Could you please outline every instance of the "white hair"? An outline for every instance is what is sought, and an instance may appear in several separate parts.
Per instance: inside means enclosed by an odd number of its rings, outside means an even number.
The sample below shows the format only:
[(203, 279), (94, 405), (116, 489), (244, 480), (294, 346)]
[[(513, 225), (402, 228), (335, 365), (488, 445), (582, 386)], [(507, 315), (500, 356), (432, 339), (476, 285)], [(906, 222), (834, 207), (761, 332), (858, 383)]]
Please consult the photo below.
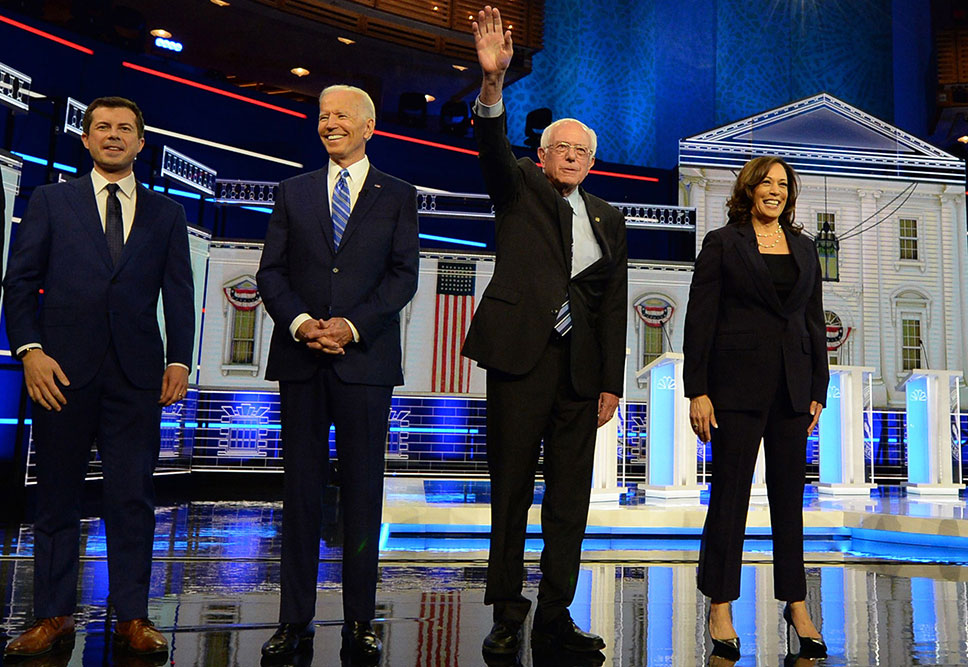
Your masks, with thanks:
[(369, 94), (363, 89), (353, 86), (342, 84), (335, 84), (327, 87), (322, 90), (319, 96), (319, 102), (321, 103), (323, 98), (328, 94), (335, 92), (351, 92), (357, 94), (361, 99), (361, 109), (364, 113), (365, 119), (375, 119), (376, 113), (374, 104)]
[(565, 123), (572, 122), (577, 124), (586, 131), (589, 137), (589, 146), (590, 154), (594, 157), (597, 147), (597, 136), (594, 130), (575, 118), (564, 118), (555, 121), (548, 125), (542, 132), (540, 144), (541, 148), (546, 149), (550, 146), (552, 133), (555, 128)]

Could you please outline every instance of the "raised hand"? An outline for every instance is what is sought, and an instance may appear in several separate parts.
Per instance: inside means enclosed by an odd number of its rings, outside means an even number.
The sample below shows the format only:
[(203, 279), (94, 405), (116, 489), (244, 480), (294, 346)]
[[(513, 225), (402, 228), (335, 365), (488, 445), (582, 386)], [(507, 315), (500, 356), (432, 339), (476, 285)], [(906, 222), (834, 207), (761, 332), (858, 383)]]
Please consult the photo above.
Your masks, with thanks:
[(510, 30), (504, 32), (499, 10), (486, 5), (478, 15), (478, 20), (472, 23), (472, 30), (479, 61), (485, 78), (496, 76), (503, 77), (510, 64), (513, 54), (513, 44)]

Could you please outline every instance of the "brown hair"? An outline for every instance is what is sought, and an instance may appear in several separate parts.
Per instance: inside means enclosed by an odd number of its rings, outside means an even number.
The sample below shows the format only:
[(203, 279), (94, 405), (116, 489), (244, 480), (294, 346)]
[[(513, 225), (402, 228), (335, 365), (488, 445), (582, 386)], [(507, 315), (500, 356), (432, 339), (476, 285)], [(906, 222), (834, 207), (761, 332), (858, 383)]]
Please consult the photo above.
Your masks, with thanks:
[(101, 97), (92, 101), (87, 107), (82, 119), (82, 129), (85, 134), (89, 134), (93, 120), (93, 111), (98, 108), (102, 107), (111, 108), (126, 108), (132, 111), (136, 118), (136, 122), (139, 139), (144, 136), (145, 125), (143, 116), (141, 111), (137, 104), (130, 100), (122, 97)]
[(753, 159), (746, 163), (736, 178), (731, 195), (727, 202), (727, 224), (748, 224), (751, 220), (751, 211), (753, 204), (753, 191), (762, 182), (773, 165), (780, 164), (785, 170), (787, 177), (787, 197), (784, 209), (779, 217), (779, 222), (785, 229), (798, 234), (804, 227), (795, 222), (795, 208), (800, 186), (799, 177), (791, 166), (781, 158), (776, 156), (762, 156)]

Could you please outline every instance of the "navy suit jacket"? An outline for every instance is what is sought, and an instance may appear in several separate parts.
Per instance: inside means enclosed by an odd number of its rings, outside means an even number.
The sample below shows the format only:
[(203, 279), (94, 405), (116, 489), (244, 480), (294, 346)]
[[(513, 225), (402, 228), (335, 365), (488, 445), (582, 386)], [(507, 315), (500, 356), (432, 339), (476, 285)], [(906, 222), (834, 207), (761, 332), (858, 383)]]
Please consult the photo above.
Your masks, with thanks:
[(183, 207), (170, 199), (139, 185), (134, 222), (117, 266), (113, 266), (98, 210), (90, 174), (72, 181), (42, 186), (34, 191), (16, 234), (4, 282), (4, 302), (8, 335), (12, 351), (28, 343), (40, 343), (47, 354), (57, 361), (75, 389), (83, 386), (95, 376), (110, 345), (115, 349), (123, 372), (134, 385), (146, 389), (160, 388), (167, 357), (159, 328), (157, 312), (159, 293), (163, 296), (168, 363), (178, 362), (191, 368), (194, 337), (194, 299), (186, 219)]
[(811, 400), (825, 405), (829, 377), (822, 295), (822, 280), (817, 252), (812, 241), (803, 234), (785, 233), (789, 248), (799, 270), (799, 276), (789, 297), (781, 303), (774, 287), (771, 275), (756, 245), (756, 237), (750, 224), (729, 224), (706, 234), (696, 263), (690, 290), (684, 332), (684, 390), (687, 398), (708, 394), (715, 409), (757, 410), (769, 407), (776, 385), (771, 380), (778, 377), (786, 383), (795, 411), (808, 412)]
[(526, 374), (536, 366), (552, 335), (558, 310), (568, 297), (572, 321), (570, 349), (572, 384), (579, 396), (596, 399), (602, 391), (622, 396), (624, 383), (627, 313), (627, 246), (624, 216), (615, 207), (579, 188), (594, 233), (603, 257), (572, 278), (572, 210), (566, 200), (556, 191), (541, 169), (529, 158), (516, 159), (505, 134), (505, 114), (492, 119), (475, 115), (474, 126), (480, 150), (480, 160), (486, 186), (495, 208), (497, 257), (494, 273), (470, 325), (461, 354), (477, 361), (482, 367), (516, 375)]
[[(285, 381), (302, 381), (311, 378), (320, 364), (330, 364), (342, 382), (389, 386), (403, 384), (400, 337), (399, 314), (416, 292), (419, 261), (419, 248), (415, 187), (371, 167), (347, 223), (338, 251), (334, 250), (333, 229), (327, 190), (327, 172), (325, 168), (280, 182), (257, 276), (260, 294), (274, 324), (265, 379)], [(304, 343), (294, 341), (288, 327), (301, 312), (316, 318), (345, 317), (356, 326), (361, 341), (346, 346), (344, 355), (337, 357), (309, 350)]]

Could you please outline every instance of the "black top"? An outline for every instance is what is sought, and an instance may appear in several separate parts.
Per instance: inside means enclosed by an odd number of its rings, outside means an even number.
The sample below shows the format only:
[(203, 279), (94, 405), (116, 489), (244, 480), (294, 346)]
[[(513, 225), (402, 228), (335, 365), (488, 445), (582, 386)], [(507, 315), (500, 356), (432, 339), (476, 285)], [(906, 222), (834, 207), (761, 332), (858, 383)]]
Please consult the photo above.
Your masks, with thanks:
[(774, 287), (781, 303), (784, 303), (791, 292), (799, 276), (799, 270), (792, 254), (762, 254), (773, 281)]

